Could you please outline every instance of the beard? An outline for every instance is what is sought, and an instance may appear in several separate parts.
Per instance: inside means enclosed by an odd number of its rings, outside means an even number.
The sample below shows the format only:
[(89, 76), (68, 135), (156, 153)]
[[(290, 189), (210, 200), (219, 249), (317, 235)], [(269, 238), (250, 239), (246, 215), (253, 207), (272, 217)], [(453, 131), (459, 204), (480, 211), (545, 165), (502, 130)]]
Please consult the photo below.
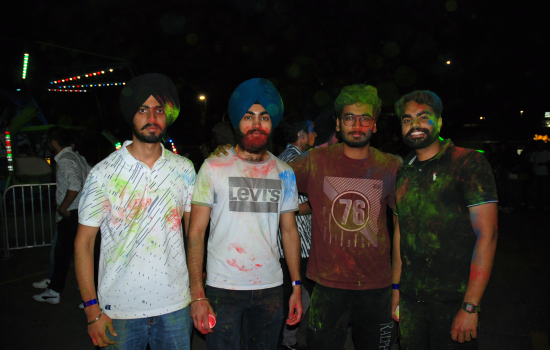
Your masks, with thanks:
[[(235, 132), (235, 138), (238, 145), (245, 151), (252, 154), (258, 154), (266, 150), (268, 144), (271, 139), (272, 133), (267, 133), (261, 129), (252, 129), (243, 134), (239, 128)], [(262, 134), (258, 137), (252, 136), (252, 133), (257, 131)]]
[[(439, 132), (434, 130), (434, 134), (429, 130), (425, 128), (415, 128), (410, 130), (407, 134), (402, 137), (404, 143), (410, 148), (414, 150), (418, 149), (422, 149), (430, 146), (433, 142), (437, 140), (439, 136)], [(410, 135), (416, 131), (421, 131), (425, 133), (427, 137), (423, 138), (409, 139)]]
[[(166, 133), (166, 129), (167, 128), (163, 129), (158, 125), (149, 123), (142, 127), (140, 131), (138, 131), (134, 123), (132, 123), (133, 127), (132, 128), (133, 134), (136, 138), (138, 140), (144, 143), (159, 143), (165, 135)], [(157, 127), (157, 128), (161, 129), (161, 133), (158, 135), (156, 135), (147, 131), (146, 130), (143, 134), (142, 132), (143, 130), (151, 126), (153, 125)]]
[(361, 148), (369, 144), (373, 134), (372, 131), (368, 133), (361, 132), (364, 136), (364, 138), (355, 139), (349, 134), (352, 132), (345, 132), (343, 128), (341, 128), (340, 131), (340, 138), (344, 144), (345, 143), (348, 146), (354, 148)]

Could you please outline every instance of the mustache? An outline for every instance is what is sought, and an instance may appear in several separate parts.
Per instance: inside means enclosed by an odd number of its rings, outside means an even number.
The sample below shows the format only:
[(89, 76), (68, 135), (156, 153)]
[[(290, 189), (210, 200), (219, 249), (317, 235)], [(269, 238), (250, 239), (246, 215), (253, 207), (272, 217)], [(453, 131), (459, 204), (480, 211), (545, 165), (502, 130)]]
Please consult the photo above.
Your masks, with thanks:
[(268, 133), (261, 129), (252, 129), (248, 131), (247, 131), (245, 135), (250, 135), (255, 132), (258, 132), (264, 135), (268, 135)]
[(141, 128), (141, 130), (145, 130), (145, 129), (150, 127), (152, 126), (157, 128), (161, 130), (162, 132), (162, 128), (157, 124), (149, 123), (147, 124)]
[(409, 130), (409, 131), (405, 136), (405, 137), (409, 137), (413, 132), (419, 131), (423, 132), (427, 135), (430, 135), (430, 131), (428, 129), (424, 128), (416, 128)]

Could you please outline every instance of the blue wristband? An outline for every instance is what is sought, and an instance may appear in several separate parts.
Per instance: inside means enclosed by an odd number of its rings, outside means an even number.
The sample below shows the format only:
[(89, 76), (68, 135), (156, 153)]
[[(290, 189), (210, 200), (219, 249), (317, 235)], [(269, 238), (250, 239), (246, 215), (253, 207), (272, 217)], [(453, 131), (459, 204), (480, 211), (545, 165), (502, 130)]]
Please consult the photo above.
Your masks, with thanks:
[(392, 284), (392, 289), (397, 290), (399, 290), (399, 284)]
[(99, 304), (98, 303), (97, 299), (93, 299), (86, 302), (83, 302), (85, 308), (91, 306), (95, 304)]
[(294, 281), (292, 283), (292, 287), (296, 286), (297, 285), (301, 285), (301, 281), (299, 280)]

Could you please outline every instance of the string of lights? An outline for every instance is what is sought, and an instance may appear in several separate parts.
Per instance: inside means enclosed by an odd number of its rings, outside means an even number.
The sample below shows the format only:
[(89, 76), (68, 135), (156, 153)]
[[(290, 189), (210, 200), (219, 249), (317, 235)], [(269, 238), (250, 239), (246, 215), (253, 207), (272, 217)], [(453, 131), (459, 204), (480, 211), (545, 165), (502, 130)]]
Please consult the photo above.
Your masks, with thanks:
[(22, 75), (22, 79), (26, 79), (27, 70), (28, 66), (29, 54), (27, 53), (24, 54), (23, 68)]
[(177, 150), (174, 143), (172, 139), (170, 139), (169, 142), (170, 142), (174, 153), (177, 154), (178, 154)]
[[(50, 82), (50, 84), (58, 84), (64, 82), (77, 81), (75, 80), (81, 79), (81, 76), (73, 76), (75, 77), (71, 77), (64, 79), (60, 79)], [(106, 71), (96, 71), (98, 72), (93, 72), (88, 74), (84, 74), (84, 77), (87, 78), (95, 76), (98, 76), (106, 74)], [(112, 69), (110, 69), (107, 71), (112, 73), (114, 70)]]
[(121, 148), (121, 144), (119, 141), (118, 144), (117, 142), (115, 146), (117, 151), (118, 150)]
[(57, 92), (87, 92), (87, 90), (71, 89), (48, 89), (48, 91)]
[(13, 163), (12, 154), (11, 139), (10, 132), (5, 130), (6, 155), (7, 153), (8, 168), (9, 172), (13, 172)]
[(117, 82), (115, 83), (93, 84), (70, 85), (61, 85), (57, 87), (60, 89), (74, 88), (78, 88), (91, 87), (89, 88), (96, 87), (114, 86), (118, 86), (125, 85), (125, 82)]

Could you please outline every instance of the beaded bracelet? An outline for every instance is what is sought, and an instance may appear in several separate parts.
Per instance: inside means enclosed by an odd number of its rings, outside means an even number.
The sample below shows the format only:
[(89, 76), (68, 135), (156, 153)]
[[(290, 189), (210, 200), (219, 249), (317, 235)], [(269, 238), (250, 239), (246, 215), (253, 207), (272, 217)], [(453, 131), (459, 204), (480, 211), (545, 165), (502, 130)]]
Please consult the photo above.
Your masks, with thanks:
[(89, 325), (90, 325), (96, 322), (100, 319), (103, 314), (103, 310), (101, 309), (99, 310), (101, 311), (99, 315), (100, 316), (98, 316), (93, 320), (87, 323)]

